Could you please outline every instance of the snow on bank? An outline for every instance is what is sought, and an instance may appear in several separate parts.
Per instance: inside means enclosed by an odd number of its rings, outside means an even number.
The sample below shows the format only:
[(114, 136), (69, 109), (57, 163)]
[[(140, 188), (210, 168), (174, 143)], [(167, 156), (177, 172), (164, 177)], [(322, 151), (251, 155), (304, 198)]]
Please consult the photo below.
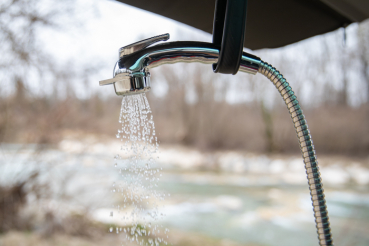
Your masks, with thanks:
[[(202, 152), (196, 149), (180, 146), (170, 146), (162, 145), (159, 149), (159, 157), (158, 164), (167, 170), (204, 171), (214, 171), (223, 173), (262, 176), (276, 179), (280, 182), (290, 184), (306, 184), (306, 176), (302, 159), (300, 156), (274, 156), (260, 155), (238, 151), (228, 151)], [(352, 182), (361, 185), (369, 185), (369, 159), (358, 161), (353, 161), (347, 158), (343, 160), (335, 156), (329, 157), (318, 158), (322, 177), (325, 184), (334, 185), (344, 185)], [(60, 142), (59, 149), (65, 152), (74, 154), (83, 153), (87, 154), (113, 156), (120, 152), (121, 141), (111, 141), (103, 143), (99, 143), (97, 138), (91, 137), (83, 139), (66, 139)]]

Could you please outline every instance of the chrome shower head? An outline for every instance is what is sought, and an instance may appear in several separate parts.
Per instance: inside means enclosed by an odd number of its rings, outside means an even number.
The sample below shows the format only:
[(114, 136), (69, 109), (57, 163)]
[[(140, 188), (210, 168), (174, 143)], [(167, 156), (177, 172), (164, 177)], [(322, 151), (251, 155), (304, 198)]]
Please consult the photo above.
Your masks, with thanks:
[[(147, 68), (142, 69), (139, 71), (134, 71), (124, 68), (120, 68), (118, 62), (116, 62), (113, 72), (113, 78), (101, 81), (99, 83), (100, 86), (104, 85), (113, 84), (116, 94), (124, 96), (125, 95), (136, 94), (146, 92), (150, 90), (150, 74)], [(154, 43), (161, 41), (165, 41), (169, 39), (169, 34), (164, 34), (157, 36), (139, 41), (135, 43), (125, 46), (119, 49), (119, 59), (123, 58), (129, 55), (138, 51), (144, 49)]]
[[(149, 69), (165, 64), (170, 64), (180, 62), (198, 62), (208, 64), (212, 64), (217, 63), (219, 55), (219, 47), (212, 43), (184, 41), (172, 42), (160, 44), (153, 46), (149, 46), (160, 41), (165, 41), (169, 39), (169, 34), (163, 34), (134, 43), (119, 49), (119, 61), (116, 62), (113, 73), (113, 78), (102, 81), (98, 84), (102, 85), (113, 84), (116, 94), (122, 96), (146, 92), (150, 90), (150, 74)], [(256, 74), (259, 68), (261, 60), (256, 56), (243, 52), (241, 59), (239, 70), (247, 73)]]

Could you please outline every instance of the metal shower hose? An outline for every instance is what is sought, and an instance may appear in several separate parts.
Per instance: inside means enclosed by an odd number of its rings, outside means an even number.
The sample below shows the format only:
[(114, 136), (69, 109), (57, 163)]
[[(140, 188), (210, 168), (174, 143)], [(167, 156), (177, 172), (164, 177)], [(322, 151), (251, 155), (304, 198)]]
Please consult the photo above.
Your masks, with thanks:
[(289, 84), (279, 71), (267, 63), (261, 61), (258, 72), (264, 75), (275, 85), (286, 104), (294, 124), (299, 142), (306, 171), (313, 207), (314, 214), (318, 236), (319, 241), (319, 245), (333, 245), (333, 241), (330, 226), (322, 181), (320, 175), (317, 159), (309, 129), (301, 108), (297, 99), (297, 98)]

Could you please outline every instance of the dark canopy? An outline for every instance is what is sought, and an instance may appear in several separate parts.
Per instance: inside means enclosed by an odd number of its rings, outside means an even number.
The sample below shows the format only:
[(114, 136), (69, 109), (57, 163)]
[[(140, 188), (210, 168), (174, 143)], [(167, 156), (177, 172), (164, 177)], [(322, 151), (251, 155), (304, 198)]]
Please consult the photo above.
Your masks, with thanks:
[[(369, 0), (248, 0), (248, 5), (246, 31), (244, 46), (251, 49), (272, 48), (280, 47), (286, 45), (317, 35), (332, 31), (338, 28), (347, 26), (348, 24), (361, 21), (369, 17)], [(214, 13), (215, 0), (118, 0), (118, 1), (161, 15), (197, 28), (212, 34), (212, 29)]]

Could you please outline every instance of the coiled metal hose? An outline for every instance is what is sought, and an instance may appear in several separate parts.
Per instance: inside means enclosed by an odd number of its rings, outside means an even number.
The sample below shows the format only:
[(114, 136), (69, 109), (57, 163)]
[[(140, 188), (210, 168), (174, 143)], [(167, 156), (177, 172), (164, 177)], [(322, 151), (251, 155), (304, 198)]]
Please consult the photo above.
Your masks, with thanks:
[(275, 85), (286, 104), (294, 124), (299, 142), (306, 171), (313, 207), (314, 214), (318, 236), (319, 241), (319, 245), (333, 245), (333, 241), (330, 226), (322, 182), (319, 171), (317, 159), (309, 129), (297, 98), (289, 84), (279, 71), (278, 71), (267, 63), (261, 61), (258, 72), (264, 75)]

